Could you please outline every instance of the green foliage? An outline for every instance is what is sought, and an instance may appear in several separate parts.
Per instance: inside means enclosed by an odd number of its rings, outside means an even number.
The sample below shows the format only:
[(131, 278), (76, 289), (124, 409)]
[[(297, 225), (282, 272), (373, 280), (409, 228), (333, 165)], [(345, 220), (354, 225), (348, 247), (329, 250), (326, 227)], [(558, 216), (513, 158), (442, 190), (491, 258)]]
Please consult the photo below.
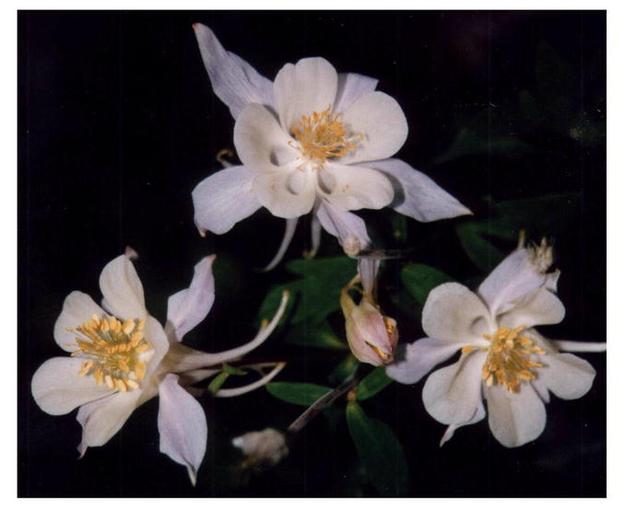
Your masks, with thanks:
[(360, 363), (353, 354), (349, 353), (334, 369), (330, 374), (328, 378), (331, 383), (339, 383), (345, 380), (349, 376), (353, 374), (359, 367)]
[(222, 371), (211, 381), (208, 387), (208, 391), (213, 394), (216, 394), (221, 388), (230, 375), (227, 371)]
[(424, 304), (430, 291), (435, 287), (445, 282), (454, 281), (451, 277), (443, 272), (424, 264), (415, 263), (406, 265), (402, 270), (401, 278), (404, 285), (410, 294), (422, 305)]
[(335, 335), (327, 322), (327, 317), (340, 309), (340, 291), (356, 274), (356, 260), (343, 256), (320, 259), (300, 259), (289, 262), (286, 266), (287, 271), (299, 277), (295, 280), (273, 287), (263, 302), (259, 313), (262, 319), (269, 319), (275, 312), (279, 304), (282, 292), (286, 288), (292, 293), (287, 309), (289, 327), (286, 338), (287, 343), (333, 349), (346, 349), (346, 343)]
[(564, 236), (568, 231), (569, 225), (576, 222), (572, 219), (579, 211), (579, 194), (572, 193), (546, 195), (536, 198), (505, 201), (491, 205), (491, 209), (486, 219), (462, 222), (455, 227), (462, 247), (467, 255), (478, 268), (486, 272), (491, 270), (507, 255), (508, 251), (504, 252), (492, 243), (493, 237), (508, 243), (516, 242), (520, 230), (525, 229), (529, 237), (554, 236)]
[(381, 495), (391, 495), (400, 496), (406, 494), (408, 487), (408, 471), (406, 459), (401, 445), (389, 426), (378, 420), (367, 416), (358, 403), (352, 401), (347, 404), (346, 411), (346, 417), (349, 430), (360, 459), (366, 470), (369, 480)]
[(280, 400), (293, 404), (308, 407), (318, 399), (332, 390), (331, 388), (315, 384), (308, 383), (286, 382), (272, 382), (266, 385), (266, 388), (269, 393)]
[(373, 397), (393, 382), (386, 374), (384, 366), (380, 366), (371, 371), (370, 373), (361, 380), (357, 387), (356, 396), (358, 400), (365, 400)]

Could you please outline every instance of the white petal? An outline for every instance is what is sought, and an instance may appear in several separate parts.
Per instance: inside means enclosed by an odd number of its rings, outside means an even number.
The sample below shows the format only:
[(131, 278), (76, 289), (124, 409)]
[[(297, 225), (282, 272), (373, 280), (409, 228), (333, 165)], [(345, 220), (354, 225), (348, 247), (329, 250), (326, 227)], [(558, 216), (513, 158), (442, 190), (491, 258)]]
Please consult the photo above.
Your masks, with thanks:
[(546, 414), (544, 403), (531, 385), (523, 383), (518, 393), (511, 392), (499, 385), (484, 388), (484, 393), (488, 404), (489, 424), (492, 433), (499, 442), (506, 447), (518, 447), (534, 440), (543, 432), (546, 422)]
[(82, 406), (78, 411), (77, 420), (83, 426), (82, 440), (78, 448), (82, 457), (89, 447), (97, 447), (106, 444), (121, 428), (137, 406), (142, 393), (141, 388), (126, 392), (118, 392), (104, 399), (95, 401)]
[(337, 237), (346, 254), (352, 256), (358, 255), (359, 252), (366, 249), (372, 244), (366, 229), (366, 225), (363, 219), (352, 213), (337, 208), (326, 202), (321, 202), (317, 210), (316, 215), (322, 227), (330, 234)]
[(370, 167), (382, 171), (390, 180), (396, 196), (391, 204), (394, 210), (422, 222), (427, 222), (471, 214), (470, 210), (464, 206), (456, 199), (439, 186), (430, 178), (400, 159), (386, 159), (368, 163)]
[(44, 362), (35, 373), (32, 379), (31, 386), (33, 397), (40, 408), (51, 415), (60, 415), (68, 413), (77, 407), (88, 402), (110, 395), (112, 391), (104, 384), (98, 386), (92, 376), (80, 376), (79, 372), (85, 360), (80, 358), (60, 357), (55, 357)]
[(556, 324), (562, 321), (565, 315), (565, 310), (564, 306), (557, 296), (548, 290), (541, 288), (536, 291), (534, 295), (522, 301), (512, 308), (509, 312), (502, 315), (499, 320), (502, 326), (513, 328), (519, 326), (524, 326), (528, 328), (539, 325), (543, 325)]
[(152, 316), (148, 316), (146, 320), (144, 332), (145, 334), (145, 338), (149, 343), (153, 350), (151, 357), (147, 366), (146, 376), (146, 380), (148, 379), (160, 364), (169, 349), (169, 341), (165, 332), (161, 324)]
[(293, 143), (292, 138), (287, 135), (271, 112), (261, 105), (255, 104), (249, 104), (241, 113), (236, 121), (234, 129), (234, 143), (239, 157), (245, 166), (254, 171), (274, 172), (295, 159), (300, 153), (288, 143)]
[(444, 434), (439, 444), (441, 447), (453, 437), (455, 433), (455, 431), (461, 427), (474, 424), (481, 421), (485, 417), (486, 413), (483, 403), (480, 399), (474, 415), (471, 419), (466, 422), (458, 424), (453, 424), (449, 425)]
[(194, 189), (192, 193), (194, 208), (194, 220), (197, 227), (203, 230), (208, 230), (216, 234), (222, 234), (229, 231), (235, 224), (251, 215), (261, 207), (253, 192), (253, 181), (256, 174), (245, 166), (234, 166), (219, 171), (200, 182)]
[(280, 118), (280, 122), (285, 131), (289, 132), (303, 115), (309, 115), (315, 112), (321, 112), (333, 106), (336, 97), (338, 76), (333, 66), (325, 58), (315, 57), (301, 59), (295, 64), (286, 64), (278, 73), (274, 82), (274, 102)]
[(204, 258), (195, 266), (193, 278), (189, 287), (178, 292), (169, 297), (168, 301), (166, 334), (175, 341), (181, 341), (183, 336), (203, 321), (208, 314), (213, 304), (215, 297), (214, 279), (212, 269), (212, 265), (216, 256), (212, 255)]
[(536, 370), (540, 382), (547, 386), (554, 394), (560, 398), (568, 400), (580, 398), (586, 394), (591, 388), (596, 372), (590, 363), (572, 354), (565, 353), (563, 354), (547, 354), (539, 358), (540, 362), (546, 366)]
[(272, 259), (262, 270), (262, 271), (266, 272), (271, 270), (280, 263), (286, 252), (293, 238), (298, 222), (298, 218), (292, 219), (286, 219), (285, 230), (282, 240), (276, 253)]
[(101, 274), (99, 281), (101, 291), (104, 297), (103, 305), (118, 317), (125, 319), (129, 319), (142, 318), (146, 313), (143, 289), (141, 282), (131, 261), (124, 255), (120, 255), (106, 265)]
[(102, 316), (105, 312), (100, 306), (96, 304), (90, 296), (84, 293), (77, 291), (73, 291), (66, 298), (60, 315), (55, 323), (54, 330), (54, 337), (57, 344), (65, 351), (71, 352), (77, 349), (76, 340), (76, 333), (67, 329), (74, 329), (89, 320), (94, 315)]
[(191, 482), (195, 485), (197, 473), (205, 454), (207, 441), (207, 424), (204, 412), (200, 404), (184, 389), (178, 384), (178, 375), (168, 374), (160, 385), (159, 390), (159, 402), (158, 425), (160, 436), (160, 451), (176, 462), (187, 467)]
[[(269, 173), (259, 174), (254, 181), (254, 190), (260, 203), (265, 207), (275, 216), (288, 219), (296, 218), (310, 212), (314, 204), (316, 196), (316, 188), (314, 175), (297, 169), (287, 170), (283, 169)], [(296, 187), (292, 186), (294, 174), (297, 174), (299, 181)], [(300, 191), (296, 194), (294, 190)]]
[(434, 368), (438, 364), (451, 357), (462, 345), (457, 342), (448, 342), (435, 338), (422, 338), (408, 345), (400, 346), (395, 356), (397, 360), (392, 364), (386, 367), (386, 372), (389, 377), (403, 384), (412, 384), (416, 383)]
[(478, 405), (481, 401), (481, 370), (487, 353), (481, 351), (477, 351), (469, 354), (463, 354), (456, 363), (433, 372), (427, 379), (423, 389), (422, 396), (425, 408), (432, 417), (443, 424), (460, 424), (467, 423), (475, 416)]
[(203, 61), (215, 93), (230, 109), (232, 115), (236, 119), (241, 110), (249, 103), (256, 103), (271, 106), (273, 101), (273, 89), (272, 82), (258, 73), (253, 67), (236, 55), (225, 50), (210, 28), (197, 23), (193, 25)]
[(356, 100), (362, 96), (375, 91), (379, 80), (373, 78), (355, 73), (340, 73), (338, 76), (338, 83), (336, 99), (333, 108), (334, 112), (339, 113), (344, 111)]
[(538, 289), (548, 283), (549, 275), (540, 272), (531, 260), (530, 250), (523, 248), (519, 248), (506, 257), (489, 275), (482, 283), (478, 289), (478, 293), (485, 301), (493, 316), (508, 311), (517, 303), (532, 295)]
[(335, 163), (326, 163), (319, 177), (333, 182), (331, 186), (324, 184), (321, 179), (320, 189), (325, 199), (339, 209), (348, 210), (356, 210), (364, 208), (373, 209), (379, 209), (391, 203), (394, 193), (390, 180), (383, 174), (368, 167), (343, 165)]
[(422, 315), (422, 327), (429, 337), (450, 341), (457, 341), (464, 344), (480, 339), (488, 329), (488, 311), (482, 302), (472, 291), (460, 284), (452, 282), (437, 286), (430, 292), (425, 303)]
[(358, 264), (357, 268), (361, 283), (363, 287), (365, 294), (375, 294), (377, 283), (377, 279), (380, 263), (381, 262), (379, 258), (371, 256), (360, 256), (358, 259)]
[(403, 146), (408, 134), (408, 126), (406, 118), (401, 108), (395, 99), (382, 92), (373, 92), (362, 96), (354, 102), (350, 106), (344, 113), (342, 119), (344, 124), (350, 133), (354, 135), (359, 134), (363, 136), (356, 149), (341, 159), (342, 163), (351, 163), (384, 159), (391, 157)]

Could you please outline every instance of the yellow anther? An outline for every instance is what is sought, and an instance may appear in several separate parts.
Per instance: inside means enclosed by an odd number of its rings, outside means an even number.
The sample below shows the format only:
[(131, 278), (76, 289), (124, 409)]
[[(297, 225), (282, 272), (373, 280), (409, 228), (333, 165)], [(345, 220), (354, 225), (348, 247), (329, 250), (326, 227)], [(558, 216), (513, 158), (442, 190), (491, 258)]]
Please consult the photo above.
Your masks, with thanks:
[(291, 134), (299, 143), (299, 148), (304, 156), (322, 165), (327, 159), (333, 159), (343, 157), (357, 148), (358, 142), (363, 138), (362, 134), (349, 135), (341, 119), (341, 114), (332, 113), (329, 107), (321, 112), (314, 112), (309, 116), (303, 115), (297, 124), (291, 130)]
[(144, 377), (146, 368), (145, 359), (142, 354), (151, 349), (150, 345), (146, 342), (142, 331), (144, 324), (144, 320), (127, 320), (123, 323), (114, 317), (99, 317), (95, 315), (90, 319), (73, 330), (77, 335), (75, 342), (78, 348), (70, 355), (86, 358), (79, 372), (81, 376), (89, 375), (93, 377), (97, 385), (105, 384), (111, 389), (124, 392), (139, 387), (139, 383)]
[(543, 355), (546, 351), (535, 344), (534, 340), (521, 334), (524, 330), (523, 325), (513, 329), (502, 327), (492, 334), (487, 334), (483, 336), (491, 342), (485, 362), (482, 369), (482, 378), (489, 387), (496, 384), (503, 385), (509, 392), (519, 392), (521, 382), (528, 382), (535, 379), (537, 375), (531, 370), (545, 366), (531, 358), (532, 354)]

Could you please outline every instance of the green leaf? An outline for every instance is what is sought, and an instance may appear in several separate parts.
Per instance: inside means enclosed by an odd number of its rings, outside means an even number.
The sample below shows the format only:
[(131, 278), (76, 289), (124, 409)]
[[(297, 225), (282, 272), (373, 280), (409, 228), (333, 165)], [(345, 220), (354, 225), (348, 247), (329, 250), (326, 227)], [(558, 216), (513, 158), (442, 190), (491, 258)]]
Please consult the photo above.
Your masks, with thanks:
[(343, 350), (347, 348), (347, 344), (336, 336), (329, 324), (325, 319), (322, 323), (314, 322), (304, 322), (291, 326), (288, 330), (285, 340), (286, 342), (298, 345), (307, 346), (338, 350)]
[(445, 282), (454, 281), (451, 277), (443, 272), (424, 264), (413, 263), (407, 265), (402, 269), (401, 278), (404, 285), (408, 291), (419, 303), (423, 305), (431, 289)]
[(227, 372), (223, 371), (217, 375), (210, 383), (208, 387), (208, 391), (213, 394), (216, 394), (221, 388), (227, 379), (231, 375)]
[(394, 381), (386, 375), (384, 365), (376, 368), (361, 380), (357, 387), (356, 396), (358, 400), (365, 400), (374, 396)]
[(357, 402), (348, 402), (346, 409), (346, 417), (349, 430), (357, 450), (360, 459), (366, 470), (369, 480), (380, 494), (387, 496), (391, 495), (398, 496), (405, 495), (408, 488), (408, 468), (402, 447), (389, 426), (378, 420), (368, 417)]
[(329, 381), (333, 383), (339, 383), (343, 381), (350, 375), (354, 373), (359, 367), (360, 363), (353, 354), (349, 353), (334, 369), (328, 376)]
[(309, 406), (322, 396), (333, 390), (331, 388), (315, 384), (290, 382), (273, 382), (266, 385), (266, 389), (270, 394), (279, 399), (286, 402), (302, 406)]
[(484, 225), (487, 225), (473, 222), (465, 222), (456, 226), (456, 230), (462, 247), (467, 255), (478, 268), (483, 271), (491, 271), (506, 255), (496, 247), (488, 240), (483, 236), (488, 232)]

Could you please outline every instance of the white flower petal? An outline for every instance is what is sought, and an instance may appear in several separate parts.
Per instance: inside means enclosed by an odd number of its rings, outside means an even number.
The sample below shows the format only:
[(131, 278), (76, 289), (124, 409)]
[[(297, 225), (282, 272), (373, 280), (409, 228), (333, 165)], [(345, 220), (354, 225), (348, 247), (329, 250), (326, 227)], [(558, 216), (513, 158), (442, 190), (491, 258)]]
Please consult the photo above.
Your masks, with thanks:
[(455, 433), (455, 431), (461, 427), (474, 424), (481, 421), (485, 417), (486, 413), (484, 406), (481, 399), (480, 399), (474, 415), (471, 419), (464, 423), (457, 424), (453, 424), (449, 425), (444, 434), (439, 444), (441, 447), (453, 437)]
[(253, 192), (252, 184), (256, 173), (244, 166), (234, 166), (219, 171), (200, 182), (194, 189), (192, 193), (194, 208), (194, 220), (197, 227), (203, 230), (208, 230), (216, 234), (222, 234), (229, 231), (236, 223), (248, 217), (258, 210), (261, 206)]
[(261, 271), (267, 272), (271, 270), (280, 263), (286, 252), (293, 238), (298, 222), (298, 218), (292, 219), (286, 219), (285, 230), (282, 240), (276, 253), (269, 263)]
[(169, 341), (165, 332), (161, 324), (152, 316), (148, 316), (145, 323), (145, 327), (144, 331), (146, 339), (152, 347), (153, 351), (148, 363), (145, 377), (147, 382), (152, 374), (160, 364), (169, 349)]
[(422, 396), (425, 408), (432, 417), (443, 424), (465, 424), (475, 416), (478, 405), (481, 401), (481, 370), (487, 353), (481, 351), (477, 351), (469, 354), (463, 354), (456, 363), (433, 372), (427, 379), (423, 389)]
[(60, 315), (55, 323), (54, 330), (54, 337), (57, 344), (65, 351), (70, 352), (77, 350), (76, 337), (76, 333), (68, 329), (74, 329), (89, 320), (94, 315), (102, 316), (105, 312), (100, 306), (96, 304), (90, 296), (84, 293), (77, 291), (73, 291), (66, 298)]
[(326, 202), (321, 202), (317, 208), (316, 215), (322, 227), (333, 236), (337, 237), (346, 254), (352, 256), (358, 255), (359, 252), (366, 249), (372, 244), (366, 229), (366, 225), (363, 219), (352, 213), (337, 208)]
[(213, 255), (204, 258), (194, 267), (194, 274), (190, 286), (170, 296), (168, 300), (166, 333), (172, 340), (181, 341), (183, 336), (203, 321), (208, 314), (213, 304), (215, 297), (215, 290), (212, 264), (217, 256)]
[(32, 379), (31, 386), (32, 394), (38, 406), (44, 411), (52, 415), (62, 415), (70, 412), (78, 406), (109, 395), (113, 392), (104, 384), (98, 386), (92, 376), (80, 376), (79, 372), (85, 360), (80, 358), (62, 357), (55, 357), (44, 362), (35, 373)]
[(535, 370), (541, 383), (545, 385), (558, 397), (566, 400), (577, 399), (583, 396), (590, 390), (596, 374), (595, 370), (590, 363), (572, 354), (564, 353), (558, 354), (547, 354), (539, 358), (540, 362), (546, 366)]
[(357, 268), (361, 283), (363, 287), (365, 294), (375, 294), (377, 283), (377, 278), (381, 260), (373, 256), (362, 256), (358, 258), (358, 263)]
[(161, 383), (159, 389), (159, 402), (158, 425), (160, 436), (160, 451), (176, 462), (187, 467), (191, 482), (195, 485), (198, 470), (205, 454), (207, 441), (207, 421), (201, 405), (183, 388), (178, 384), (178, 375), (168, 374)]
[(384, 173), (390, 180), (395, 192), (395, 197), (391, 205), (394, 210), (422, 222), (427, 222), (471, 214), (470, 210), (464, 206), (456, 199), (439, 186), (430, 178), (400, 159), (386, 159), (368, 163), (367, 165)]
[(283, 128), (287, 133), (293, 128), (303, 115), (310, 115), (314, 112), (321, 112), (333, 106), (336, 97), (338, 77), (334, 68), (325, 58), (315, 57), (301, 59), (295, 64), (286, 64), (278, 73), (273, 84), (274, 96), (274, 102)]
[(83, 426), (82, 440), (78, 448), (81, 458), (89, 447), (97, 447), (106, 444), (122, 427), (139, 403), (139, 399), (143, 393), (141, 389), (125, 392), (118, 392), (104, 399), (91, 402), (82, 406), (78, 411), (77, 420)]
[[(288, 219), (292, 219), (307, 214), (312, 210), (316, 196), (316, 188), (314, 175), (297, 169), (283, 170), (260, 174), (256, 178), (254, 182), (254, 190), (260, 203), (265, 207), (275, 216)], [(298, 184), (293, 186), (293, 173), (298, 173)], [(294, 190), (300, 191), (296, 194)]]
[(342, 120), (348, 131), (355, 135), (360, 133), (363, 137), (359, 142), (357, 148), (341, 159), (341, 163), (349, 164), (366, 161), (385, 159), (391, 157), (403, 146), (408, 134), (408, 126), (406, 118), (401, 108), (395, 99), (382, 92), (373, 92), (362, 96), (352, 103), (343, 115)]
[(532, 261), (530, 250), (525, 248), (519, 248), (506, 257), (489, 275), (478, 288), (478, 293), (484, 300), (488, 306), (493, 316), (503, 313), (509, 310), (517, 303), (532, 295), (536, 290), (548, 283), (548, 275), (541, 273)]
[(333, 109), (334, 112), (339, 113), (344, 111), (356, 100), (362, 96), (375, 91), (379, 80), (373, 78), (355, 73), (338, 73), (338, 82), (336, 98)]
[(405, 384), (412, 384), (416, 383), (434, 368), (438, 364), (451, 357), (462, 345), (457, 342), (448, 342), (435, 338), (421, 338), (410, 344), (400, 346), (395, 356), (397, 361), (387, 367), (386, 372), (388, 376), (398, 382)]
[[(391, 203), (394, 193), (390, 180), (383, 174), (368, 167), (343, 165), (335, 163), (326, 163), (319, 177), (324, 179), (319, 186), (325, 199), (337, 208), (345, 210), (356, 210), (364, 208), (371, 209), (379, 209)], [(331, 185), (325, 184), (328, 180), (332, 181)]]
[(556, 324), (562, 321), (565, 315), (565, 310), (564, 306), (558, 297), (548, 290), (541, 288), (536, 291), (534, 295), (519, 303), (508, 312), (500, 316), (499, 321), (502, 326), (513, 328), (519, 326), (524, 326), (528, 328), (539, 325), (543, 325)]
[(256, 104), (249, 104), (241, 113), (237, 119), (234, 128), (234, 142), (238, 156), (245, 166), (254, 171), (274, 172), (282, 168), (297, 158), (299, 152), (289, 144), (293, 142), (292, 138), (285, 133), (272, 113), (263, 106)]
[(464, 286), (454, 282), (438, 285), (430, 292), (425, 303), (422, 315), (422, 327), (429, 337), (450, 341), (457, 341), (464, 345), (481, 338), (483, 333), (488, 331), (488, 311), (482, 302), (474, 293)]
[(132, 319), (145, 317), (146, 313), (143, 288), (141, 282), (131, 261), (124, 255), (120, 255), (105, 266), (100, 276), (99, 282), (101, 291), (104, 297), (103, 305), (119, 318), (126, 319)]
[(193, 25), (203, 61), (215, 93), (230, 109), (232, 115), (236, 119), (241, 110), (248, 104), (255, 103), (271, 106), (273, 102), (273, 87), (272, 82), (258, 73), (253, 67), (236, 55), (225, 50), (210, 28), (197, 23)]
[(492, 433), (499, 442), (506, 447), (518, 447), (534, 440), (543, 432), (546, 422), (546, 411), (543, 402), (532, 386), (528, 384), (522, 384), (519, 392), (509, 392), (506, 388), (499, 385), (484, 388), (484, 393), (488, 404), (489, 424)]

